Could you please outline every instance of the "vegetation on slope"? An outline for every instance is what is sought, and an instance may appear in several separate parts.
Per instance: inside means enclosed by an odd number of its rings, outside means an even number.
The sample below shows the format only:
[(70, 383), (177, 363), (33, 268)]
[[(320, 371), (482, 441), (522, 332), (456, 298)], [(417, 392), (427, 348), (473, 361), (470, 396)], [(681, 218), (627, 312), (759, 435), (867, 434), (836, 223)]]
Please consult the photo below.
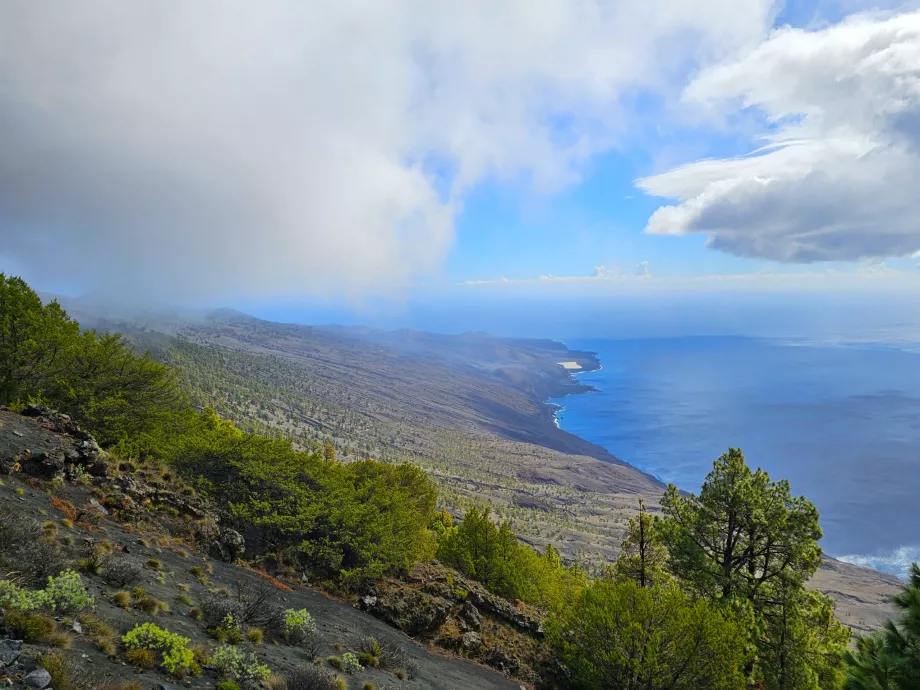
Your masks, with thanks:
[[(471, 508), (458, 526), (445, 511), (435, 512), (436, 490), (424, 472), (413, 465), (337, 460), (334, 447), (318, 444), (300, 451), (288, 440), (247, 433), (209, 409), (195, 410), (182, 390), (176, 370), (133, 352), (119, 335), (83, 332), (54, 301), (45, 306), (22, 280), (0, 276), (0, 401), (16, 404), (38, 400), (65, 411), (97, 436), (117, 455), (162, 463), (181, 472), (243, 529), (257, 533), (261, 551), (308, 572), (337, 576), (345, 586), (361, 586), (387, 574), (403, 574), (415, 563), (437, 557), (502, 596), (535, 604), (548, 615), (548, 640), (566, 669), (560, 684), (583, 688), (761, 688), (765, 690), (826, 690), (845, 683), (842, 659), (848, 634), (834, 619), (829, 598), (804, 589), (820, 560), (818, 513), (809, 501), (791, 495), (789, 484), (748, 468), (740, 451), (733, 449), (717, 460), (699, 495), (684, 496), (670, 486), (662, 502), (664, 517), (654, 518), (642, 510), (631, 522), (620, 560), (601, 577), (592, 580), (576, 565), (564, 564), (552, 546), (540, 552), (519, 543), (508, 520), (496, 525), (489, 511)], [(870, 638), (849, 658), (849, 684), (878, 658), (882, 664), (913, 649), (911, 642), (896, 643), (912, 630), (910, 618), (881, 637)]]

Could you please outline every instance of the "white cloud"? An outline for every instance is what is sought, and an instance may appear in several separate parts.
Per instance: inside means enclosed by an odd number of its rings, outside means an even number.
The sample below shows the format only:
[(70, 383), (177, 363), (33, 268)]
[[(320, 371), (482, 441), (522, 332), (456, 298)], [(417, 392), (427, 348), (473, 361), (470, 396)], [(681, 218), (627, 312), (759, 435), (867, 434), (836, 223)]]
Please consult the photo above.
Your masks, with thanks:
[(814, 31), (782, 28), (744, 56), (704, 70), (685, 92), (684, 100), (718, 119), (753, 111), (763, 116), (765, 147), (746, 157), (698, 161), (637, 182), (649, 194), (677, 199), (679, 203), (659, 208), (648, 221), (646, 232), (657, 234), (709, 234), (709, 247), (739, 255), (794, 262), (880, 258), (909, 255), (920, 249), (920, 196), (916, 192), (920, 171), (920, 11), (895, 15), (856, 15), (839, 24)]
[(771, 0), (715, 0), (701, 5), (680, 0), (572, 2), (568, 0), (473, 0), (463, 3), (266, 0), (258, 1), (97, 0), (49, 5), (31, 0), (7, 0), (0, 11), (0, 253), (36, 274), (92, 288), (215, 296), (360, 291), (396, 285), (436, 271), (453, 242), (453, 220), (468, 189), (486, 179), (529, 180), (549, 191), (574, 180), (587, 157), (613, 146), (629, 118), (619, 104), (623, 93), (646, 89), (668, 91), (677, 65), (703, 65), (761, 39), (771, 19)]

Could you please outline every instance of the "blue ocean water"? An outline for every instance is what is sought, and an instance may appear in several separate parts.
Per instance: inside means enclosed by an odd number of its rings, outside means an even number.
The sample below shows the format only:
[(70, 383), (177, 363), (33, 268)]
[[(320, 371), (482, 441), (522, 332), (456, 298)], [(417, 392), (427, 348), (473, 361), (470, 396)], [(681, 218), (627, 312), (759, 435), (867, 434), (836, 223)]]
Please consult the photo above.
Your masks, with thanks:
[(572, 348), (597, 352), (603, 369), (578, 375), (579, 381), (594, 386), (598, 391), (549, 401), (564, 407), (556, 416), (561, 428), (600, 445), (623, 460), (683, 489), (696, 492), (715, 458), (729, 446), (742, 448), (750, 465), (763, 467), (774, 478), (788, 478), (795, 494), (803, 494), (818, 506), (825, 535), (821, 545), (830, 555), (902, 575), (910, 562), (920, 557), (920, 354), (868, 344), (855, 346), (805, 345), (786, 341), (732, 337), (687, 337), (627, 340), (586, 340), (566, 342)]

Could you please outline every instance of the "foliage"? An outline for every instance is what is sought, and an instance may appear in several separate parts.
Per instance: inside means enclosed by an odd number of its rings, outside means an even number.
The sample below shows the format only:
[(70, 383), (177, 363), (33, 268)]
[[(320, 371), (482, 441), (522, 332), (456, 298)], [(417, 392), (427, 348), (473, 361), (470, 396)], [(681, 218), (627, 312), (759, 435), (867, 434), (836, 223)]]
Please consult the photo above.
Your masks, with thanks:
[(899, 611), (897, 619), (887, 623), (884, 629), (871, 635), (858, 637), (854, 650), (847, 652), (844, 657), (846, 669), (846, 690), (905, 690), (920, 687), (920, 566), (913, 563), (908, 580), (904, 585), (901, 592), (891, 600)]
[(787, 480), (773, 482), (764, 470), (751, 471), (739, 449), (730, 449), (715, 462), (698, 495), (684, 496), (671, 484), (661, 501), (665, 517), (660, 526), (668, 552), (668, 567), (684, 587), (696, 595), (739, 611), (748, 610), (754, 618), (747, 631), (749, 641), (756, 646), (756, 663), (747, 667), (753, 680), (768, 690), (791, 688), (813, 690), (839, 686), (839, 660), (848, 638), (845, 629), (834, 619), (830, 598), (818, 593), (806, 593), (804, 585), (819, 566), (821, 554), (818, 542), (822, 535), (815, 507), (803, 497), (793, 497)]
[(294, 609), (289, 609), (284, 612), (284, 634), (286, 639), (293, 644), (307, 644), (313, 641), (317, 632), (317, 625), (311, 614), (305, 609), (296, 610)]
[(350, 652), (347, 652), (342, 655), (340, 665), (340, 669), (347, 674), (352, 674), (359, 673), (363, 668), (356, 655)]
[[(499, 595), (545, 606), (552, 609), (557, 609), (572, 601), (584, 585), (586, 578), (577, 568), (563, 566), (557, 552), (550, 544), (544, 553), (538, 553), (528, 546), (519, 543), (508, 521), (497, 526), (492, 522), (488, 507), (482, 511), (471, 507), (458, 527), (448, 527), (442, 530), (437, 552), (438, 559), (480, 582)], [(443, 525), (444, 519), (441, 513), (435, 522)]]
[(200, 415), (189, 433), (172, 437), (168, 443), (161, 443), (154, 449), (190, 475), (203, 477), (202, 488), (207, 496), (227, 506), (236, 519), (264, 530), (268, 547), (298, 557), (312, 569), (328, 573), (358, 569), (376, 576), (388, 571), (405, 571), (414, 563), (431, 555), (434, 543), (427, 528), (434, 511), (436, 490), (425, 472), (410, 464), (394, 465), (367, 460), (347, 464), (327, 462), (321, 455), (294, 450), (289, 441), (270, 439), (244, 433), (208, 409)]
[(693, 600), (674, 583), (657, 584), (647, 589), (632, 581), (600, 580), (585, 588), (575, 603), (549, 622), (548, 639), (571, 672), (571, 686), (588, 690), (604, 690), (608, 688), (628, 688), (688, 690), (735, 690), (743, 685), (741, 670), (745, 659), (744, 631), (727, 612), (704, 600)]
[(79, 574), (73, 571), (66, 571), (55, 577), (49, 576), (47, 587), (42, 591), (43, 605), (53, 611), (64, 613), (75, 613), (93, 605), (94, 599), (88, 592)]
[(69, 414), (93, 433), (101, 443), (110, 444), (134, 435), (170, 426), (174, 429), (188, 407), (175, 372), (147, 355), (137, 356), (120, 334), (101, 334), (91, 331), (81, 332), (78, 324), (69, 317), (55, 300), (44, 306), (36, 293), (21, 279), (0, 274), (0, 403), (35, 398)]
[(0, 274), (0, 405), (39, 395), (45, 384), (62, 376), (68, 367), (71, 350), (80, 333), (79, 327), (64, 311), (56, 301), (44, 306), (37, 294), (20, 278)]
[(665, 570), (667, 559), (667, 551), (662, 542), (659, 521), (649, 514), (640, 498), (639, 505), (639, 513), (629, 520), (626, 537), (621, 546), (621, 551), (614, 567), (614, 576), (618, 579), (632, 580), (642, 587), (650, 587), (667, 576)]
[(189, 639), (168, 631), (148, 622), (134, 628), (123, 636), (122, 641), (128, 650), (145, 649), (155, 653), (158, 657), (160, 666), (166, 671), (174, 675), (178, 675), (189, 670), (194, 661), (194, 656), (189, 647)]
[(28, 643), (35, 643), (46, 642), (54, 633), (56, 629), (54, 621), (47, 615), (14, 608), (7, 608), (2, 622), (17, 638), (22, 639)]
[(0, 580), (0, 605), (13, 607), (25, 611), (29, 611), (42, 608), (63, 613), (75, 613), (93, 605), (93, 598), (87, 591), (78, 573), (66, 570), (57, 577), (49, 576), (45, 590), (27, 590), (7, 580)]
[(250, 680), (266, 680), (271, 674), (269, 667), (259, 662), (258, 657), (251, 653), (245, 652), (236, 647), (228, 646), (221, 646), (214, 653), (211, 662), (221, 676), (239, 682)]

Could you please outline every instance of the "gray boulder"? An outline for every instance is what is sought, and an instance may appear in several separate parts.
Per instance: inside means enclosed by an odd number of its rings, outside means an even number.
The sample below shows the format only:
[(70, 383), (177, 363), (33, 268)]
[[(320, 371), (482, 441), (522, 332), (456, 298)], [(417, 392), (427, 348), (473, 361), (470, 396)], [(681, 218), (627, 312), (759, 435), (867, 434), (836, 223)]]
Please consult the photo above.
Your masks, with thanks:
[(27, 687), (33, 688), (36, 690), (43, 690), (51, 684), (51, 675), (46, 669), (36, 669), (24, 677), (23, 682)]
[(16, 662), (20, 655), (23, 642), (19, 640), (0, 640), (0, 667), (4, 666), (8, 666)]

